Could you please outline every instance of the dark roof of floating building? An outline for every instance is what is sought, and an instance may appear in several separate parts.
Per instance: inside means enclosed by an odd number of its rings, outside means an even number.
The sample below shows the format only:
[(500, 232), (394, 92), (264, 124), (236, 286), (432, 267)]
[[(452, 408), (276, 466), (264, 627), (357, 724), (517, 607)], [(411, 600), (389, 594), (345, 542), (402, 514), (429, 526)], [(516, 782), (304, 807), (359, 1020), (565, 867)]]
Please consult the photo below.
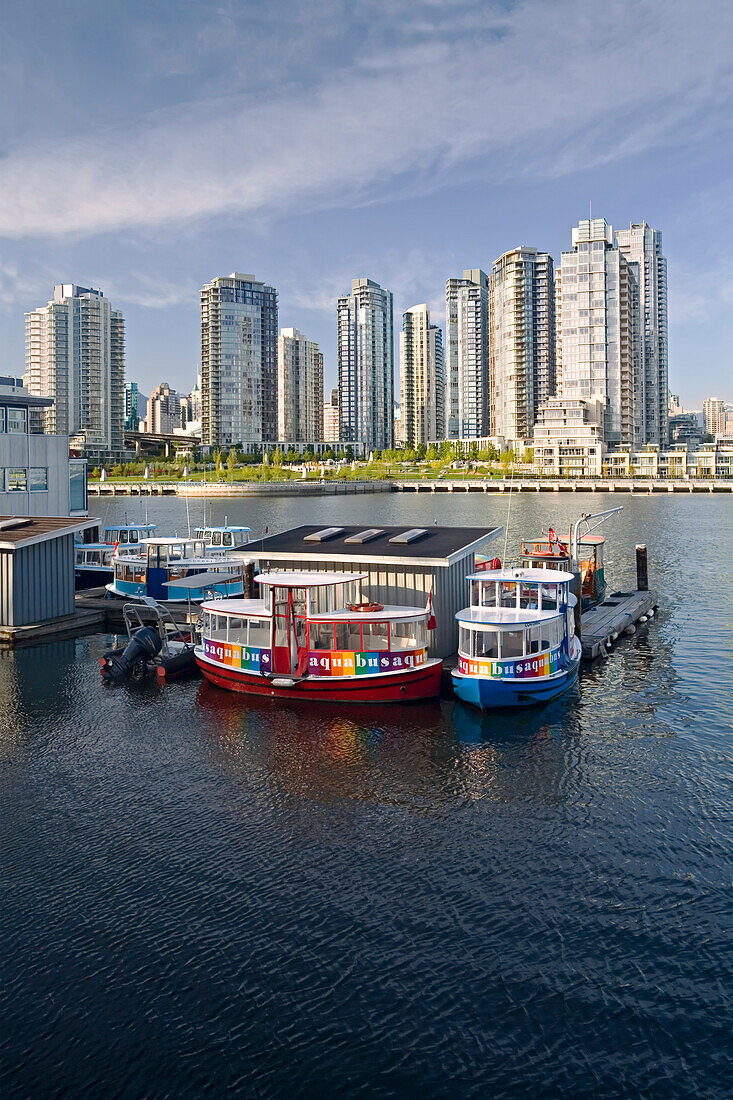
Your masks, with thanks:
[(444, 526), (410, 527), (403, 525), (381, 527), (360, 525), (329, 526), (305, 525), (249, 543), (244, 549), (249, 553), (273, 561), (308, 559), (336, 562), (365, 561), (421, 565), (449, 566), (469, 553), (475, 553), (502, 533), (503, 527), (448, 527)]
[(98, 521), (94, 519), (46, 516), (42, 517), (26, 516), (0, 516), (0, 549), (14, 550), (19, 547), (49, 541), (64, 535), (80, 532), (97, 525)]

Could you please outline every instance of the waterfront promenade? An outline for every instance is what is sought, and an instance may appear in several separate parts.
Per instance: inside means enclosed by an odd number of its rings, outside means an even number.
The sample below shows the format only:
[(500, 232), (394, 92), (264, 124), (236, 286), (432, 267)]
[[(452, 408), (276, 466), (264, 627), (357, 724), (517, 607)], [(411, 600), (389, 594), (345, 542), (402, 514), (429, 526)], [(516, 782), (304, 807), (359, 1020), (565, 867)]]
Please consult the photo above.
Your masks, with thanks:
[(679, 493), (733, 493), (733, 479), (623, 479), (593, 478), (559, 479), (522, 477), (497, 479), (484, 478), (392, 479), (342, 479), (271, 481), (266, 482), (244, 481), (214, 483), (171, 480), (112, 481), (91, 481), (88, 488), (90, 496), (182, 496), (195, 498), (210, 497), (244, 497), (315, 496), (393, 492), (414, 493), (455, 493), (556, 492)]

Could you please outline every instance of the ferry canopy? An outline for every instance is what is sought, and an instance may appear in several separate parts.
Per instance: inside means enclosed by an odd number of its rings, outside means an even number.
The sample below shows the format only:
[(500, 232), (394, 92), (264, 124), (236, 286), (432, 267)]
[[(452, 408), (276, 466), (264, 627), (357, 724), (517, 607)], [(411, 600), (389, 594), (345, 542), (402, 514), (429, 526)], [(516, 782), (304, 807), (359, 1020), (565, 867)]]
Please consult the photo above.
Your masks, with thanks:
[(183, 590), (195, 590), (216, 585), (232, 584), (241, 581), (243, 574), (239, 572), (217, 572), (211, 571), (198, 573), (184, 577), (162, 582), (168, 587), (173, 587)]
[(529, 568), (520, 568), (514, 569), (504, 568), (496, 570), (488, 570), (467, 576), (466, 580), (471, 581), (500, 582), (519, 582), (529, 584), (555, 585), (561, 583), (572, 582), (574, 578), (572, 573), (566, 571)]
[(526, 609), (486, 606), (472, 606), (456, 613), (455, 617), (459, 622), (467, 625), (508, 627), (529, 625), (561, 617), (562, 612), (553, 610), (545, 610), (541, 611)]
[(302, 571), (300, 572), (272, 572), (258, 575), (254, 578), (257, 583), (273, 587), (280, 587), (301, 588), (332, 585), (352, 582), (365, 579), (368, 574), (360, 573), (326, 572), (312, 571)]
[(251, 532), (251, 528), (247, 526), (233, 525), (212, 526), (206, 525), (198, 528), (196, 530), (203, 533), (218, 532)]

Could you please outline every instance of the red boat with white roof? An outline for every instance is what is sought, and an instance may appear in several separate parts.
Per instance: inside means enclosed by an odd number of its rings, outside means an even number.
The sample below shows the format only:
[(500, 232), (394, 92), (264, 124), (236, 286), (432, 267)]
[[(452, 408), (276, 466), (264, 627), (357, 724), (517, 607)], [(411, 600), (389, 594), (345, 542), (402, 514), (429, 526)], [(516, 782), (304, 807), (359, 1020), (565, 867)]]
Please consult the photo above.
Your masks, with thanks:
[(428, 634), (434, 626), (430, 607), (386, 606), (362, 600), (359, 588), (366, 574), (311, 571), (264, 573), (255, 578), (262, 590), (262, 599), (215, 599), (202, 604), (203, 626), (195, 657), (204, 676), (218, 686), (234, 691), (287, 698), (339, 702), (404, 702), (433, 698), (440, 694), (442, 660), (428, 657)]

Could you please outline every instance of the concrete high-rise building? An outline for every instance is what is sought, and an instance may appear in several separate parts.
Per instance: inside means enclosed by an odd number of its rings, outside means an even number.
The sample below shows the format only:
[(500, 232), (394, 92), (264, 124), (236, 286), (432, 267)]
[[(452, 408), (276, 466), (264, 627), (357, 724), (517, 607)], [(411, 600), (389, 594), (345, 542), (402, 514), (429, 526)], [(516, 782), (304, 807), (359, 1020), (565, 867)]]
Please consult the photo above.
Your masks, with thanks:
[(441, 327), (431, 324), (427, 304), (421, 304), (406, 311), (403, 315), (400, 341), (401, 419), (400, 431), (405, 443), (413, 447), (443, 438), (445, 433), (445, 416), (444, 403), (446, 390)]
[(278, 340), (278, 439), (287, 443), (321, 441), (323, 437), (323, 356), (317, 343), (308, 339), (295, 328), (282, 328)]
[(642, 446), (641, 381), (641, 364), (638, 285), (632, 267), (619, 247), (614, 244), (612, 227), (602, 219), (584, 219), (572, 232), (573, 250), (563, 252), (556, 280), (556, 346), (558, 391), (564, 400), (603, 398), (606, 402), (605, 444), (636, 447)]
[(449, 438), (471, 438), (488, 436), (490, 428), (489, 370), (490, 357), (489, 344), (488, 276), (481, 269), (465, 269), (461, 279), (448, 279), (446, 285), (446, 408), (447, 434)]
[(323, 438), (324, 442), (337, 442), (339, 439), (339, 410), (338, 389), (333, 387), (328, 401), (323, 404)]
[(123, 449), (124, 399), (124, 322), (122, 313), (113, 309), (100, 290), (69, 284), (55, 285), (53, 301), (26, 314), (26, 383), (30, 394), (54, 398), (54, 404), (43, 412), (45, 432), (84, 437), (86, 452), (91, 457), (120, 456)]
[(338, 365), (340, 437), (346, 443), (363, 443), (367, 452), (391, 448), (394, 442), (393, 413), (394, 396), (393, 299), (392, 293), (368, 278), (352, 280), (351, 293), (338, 299), (337, 308), (338, 334)]
[(147, 402), (146, 427), (147, 434), (172, 434), (174, 429), (181, 427), (181, 395), (170, 387), (167, 382), (163, 382), (154, 388)]
[(629, 229), (615, 231), (616, 243), (631, 266), (638, 285), (640, 319), (641, 401), (640, 405), (642, 442), (665, 446), (668, 442), (668, 334), (667, 311), (667, 263), (662, 251), (662, 233), (643, 222), (638, 224), (632, 223)]
[(704, 433), (714, 436), (719, 435), (724, 435), (726, 430), (726, 412), (725, 405), (722, 399), (716, 398), (706, 398), (703, 403), (703, 427)]
[(276, 288), (257, 281), (254, 275), (234, 273), (228, 276), (218, 276), (203, 287), (201, 293), (201, 368), (202, 444), (220, 447), (236, 445), (241, 442), (262, 442), (277, 439), (277, 363), (278, 301)]
[(555, 394), (555, 292), (552, 257), (533, 248), (521, 247), (505, 253), (495, 261), (489, 281), (490, 381), (490, 435), (502, 437), (509, 444), (531, 442), (538, 409)]

